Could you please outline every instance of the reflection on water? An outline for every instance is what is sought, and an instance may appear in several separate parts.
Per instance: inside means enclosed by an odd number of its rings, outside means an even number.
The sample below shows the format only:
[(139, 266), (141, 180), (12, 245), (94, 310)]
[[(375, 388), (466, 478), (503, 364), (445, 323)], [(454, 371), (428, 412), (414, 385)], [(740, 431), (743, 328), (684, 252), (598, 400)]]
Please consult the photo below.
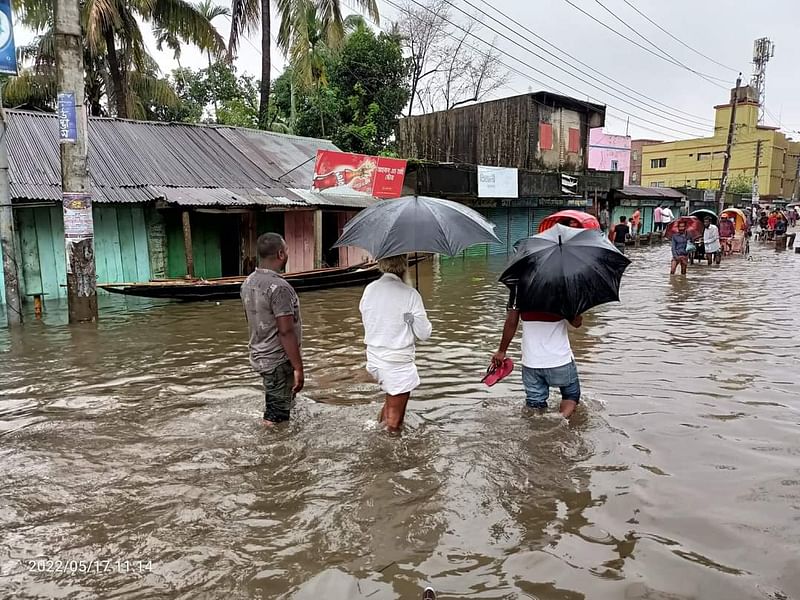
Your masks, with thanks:
[[(499, 337), (506, 297), (496, 280), (502, 262), (454, 261), (423, 267), (421, 289), (436, 331), (418, 352), (423, 384), (411, 402), (407, 431), (398, 440), (374, 428), (381, 393), (364, 373), (357, 288), (303, 294), (307, 386), (290, 425), (268, 433), (259, 428), (261, 387), (247, 366), (243, 314), (237, 302), (185, 304), (107, 298), (99, 326), (66, 327), (64, 309), (50, 305), (44, 322), (28, 322), (23, 332), (0, 330), (0, 473), (0, 587), (12, 598), (418, 598), (422, 585), (431, 582), (445, 599), (800, 598), (800, 477), (797, 307), (800, 257), (756, 250), (753, 261), (731, 259), (720, 268), (694, 267), (686, 278), (668, 276), (668, 248), (634, 250), (622, 289), (622, 303), (596, 309), (572, 338), (586, 394), (585, 407), (570, 428), (551, 415), (537, 416), (524, 410), (519, 373), (489, 390), (478, 383)], [(90, 573), (72, 573), (79, 565), (31, 571), (26, 560), (96, 561)], [(519, 339), (510, 354), (519, 356)]]

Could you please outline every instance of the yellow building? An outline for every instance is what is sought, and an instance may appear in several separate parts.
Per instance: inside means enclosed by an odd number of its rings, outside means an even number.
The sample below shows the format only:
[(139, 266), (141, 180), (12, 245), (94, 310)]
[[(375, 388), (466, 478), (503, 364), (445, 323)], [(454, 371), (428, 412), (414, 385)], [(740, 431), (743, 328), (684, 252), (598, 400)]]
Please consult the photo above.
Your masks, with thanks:
[[(795, 190), (800, 148), (800, 142), (792, 141), (776, 128), (758, 125), (759, 106), (755, 90), (747, 85), (731, 91), (731, 101), (738, 92), (738, 100), (736, 110), (734, 136), (728, 181), (752, 180), (756, 172), (756, 162), (760, 140), (760, 155), (758, 163), (758, 185), (760, 197), (766, 201), (791, 198)], [(714, 136), (644, 146), (642, 150), (642, 185), (660, 187), (692, 187), (704, 189), (719, 189), (732, 107), (732, 103), (716, 106)]]

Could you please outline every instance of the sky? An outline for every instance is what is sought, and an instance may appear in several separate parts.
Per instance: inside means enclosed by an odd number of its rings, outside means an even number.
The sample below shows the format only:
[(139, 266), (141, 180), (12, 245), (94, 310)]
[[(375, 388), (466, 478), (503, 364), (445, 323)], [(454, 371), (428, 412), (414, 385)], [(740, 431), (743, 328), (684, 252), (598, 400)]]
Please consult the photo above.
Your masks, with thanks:
[[(449, 0), (454, 23), (462, 25), (473, 17), (481, 23), (481, 31), (468, 42), (483, 52), (492, 42), (501, 53), (503, 68), (511, 70), (508, 83), (490, 96), (495, 98), (533, 91), (548, 90), (607, 105), (606, 132), (666, 140), (710, 135), (713, 129), (713, 106), (727, 102), (739, 69), (746, 83), (752, 75), (753, 40), (768, 36), (775, 45), (775, 56), (767, 63), (766, 102), (768, 113), (764, 124), (777, 125), (796, 139), (800, 139), (800, 73), (796, 64), (800, 53), (800, 3), (795, 0), (571, 0)], [(242, 43), (236, 67), (242, 72), (258, 76), (260, 71), (259, 33)], [(378, 0), (384, 28), (397, 17), (396, 0)], [(178, 65), (170, 53), (159, 53), (151, 37), (148, 42), (165, 74)], [(205, 59), (193, 48), (183, 50), (181, 65), (198, 68), (205, 66)], [(279, 75), (285, 62), (277, 48), (273, 48), (273, 77)], [(222, 16), (214, 23), (227, 38), (230, 22)], [(18, 44), (30, 38), (30, 32), (17, 31)], [(638, 46), (593, 20), (592, 16), (630, 39)], [(664, 29), (667, 34), (635, 11), (633, 7)], [(343, 7), (347, 10), (353, 0), (342, 0)]]

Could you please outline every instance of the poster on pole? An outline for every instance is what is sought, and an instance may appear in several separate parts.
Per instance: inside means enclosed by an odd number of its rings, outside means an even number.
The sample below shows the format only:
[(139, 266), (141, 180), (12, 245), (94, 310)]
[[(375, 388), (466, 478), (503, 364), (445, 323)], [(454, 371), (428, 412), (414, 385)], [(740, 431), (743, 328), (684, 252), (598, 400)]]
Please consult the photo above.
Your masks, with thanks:
[(478, 165), (478, 197), (491, 198), (518, 198), (518, 169), (514, 168), (494, 167)]
[(406, 167), (406, 160), (340, 152), (327, 150), (317, 150), (312, 190), (321, 191), (334, 188), (346, 188), (350, 190), (371, 195), (377, 198), (396, 198), (401, 196)]
[(11, 4), (10, 0), (0, 0), (0, 74), (13, 75), (18, 75), (16, 52), (13, 27), (13, 21)]
[(67, 273), (71, 275), (77, 271), (83, 272), (85, 266), (94, 261), (94, 223), (92, 219), (92, 198), (90, 194), (82, 193), (73, 194), (65, 192), (62, 196), (62, 202), (64, 209), (64, 242), (67, 255)]
[(77, 123), (76, 101), (74, 92), (60, 92), (57, 98), (57, 111), (59, 122), (59, 137), (60, 143), (76, 143), (78, 138)]

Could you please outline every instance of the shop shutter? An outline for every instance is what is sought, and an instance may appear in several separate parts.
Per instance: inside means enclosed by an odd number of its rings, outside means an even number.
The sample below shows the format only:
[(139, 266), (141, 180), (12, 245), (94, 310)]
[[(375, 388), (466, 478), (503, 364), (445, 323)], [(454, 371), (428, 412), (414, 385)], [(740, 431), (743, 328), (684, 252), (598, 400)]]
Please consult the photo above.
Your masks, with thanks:
[(534, 235), (538, 233), (539, 226), (544, 219), (551, 214), (552, 214), (552, 210), (539, 208), (537, 209), (531, 209), (531, 216), (530, 235)]
[(508, 251), (508, 210), (496, 208), (488, 211), (487, 217), (491, 222), (495, 224), (495, 233), (501, 243), (499, 244), (495, 243), (489, 244), (488, 250), (490, 255), (501, 254), (506, 254)]
[(513, 247), (516, 242), (529, 236), (530, 224), (530, 218), (529, 209), (524, 208), (511, 208), (509, 211), (509, 252), (513, 251)]

